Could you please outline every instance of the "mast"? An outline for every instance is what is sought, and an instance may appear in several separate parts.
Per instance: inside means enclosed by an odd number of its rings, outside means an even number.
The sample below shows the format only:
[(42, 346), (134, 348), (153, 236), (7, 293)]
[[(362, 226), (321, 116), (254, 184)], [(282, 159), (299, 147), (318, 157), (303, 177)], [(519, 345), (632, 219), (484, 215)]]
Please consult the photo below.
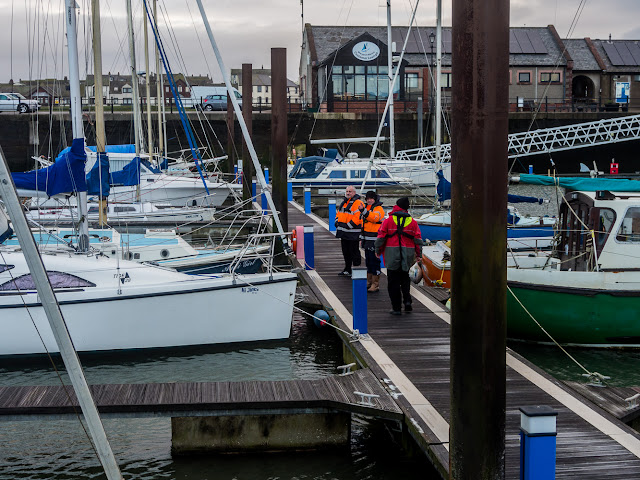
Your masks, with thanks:
[[(73, 138), (84, 138), (82, 115), (82, 103), (81, 99), (78, 62), (78, 53), (75, 4), (75, 0), (65, 0), (65, 19), (67, 35), (68, 49), (70, 93), (70, 98), (72, 129)], [(81, 251), (88, 251), (89, 247), (87, 208), (87, 191), (78, 193), (78, 210), (79, 218), (78, 231), (79, 235), (78, 242), (78, 249)]]
[(387, 0), (387, 23), (388, 69), (389, 109), (389, 125), (390, 147), (390, 157), (392, 160), (395, 156), (395, 140), (394, 119), (393, 86), (394, 85), (393, 78), (393, 55), (392, 38), (391, 15), (391, 0)]
[(138, 79), (136, 69), (135, 44), (134, 41), (133, 20), (131, 4), (131, 0), (126, 0), (127, 17), (128, 23), (129, 45), (130, 54), (131, 72), (133, 99), (134, 131), (135, 152), (137, 157), (140, 155), (141, 134), (141, 120), (139, 108), (139, 90)]
[[(164, 93), (162, 75), (160, 67), (160, 59), (159, 50), (156, 42), (154, 42), (156, 63), (156, 91), (158, 134), (158, 148), (159, 152), (158, 161), (158, 167), (163, 160), (166, 152), (164, 142), (163, 122), (164, 98)], [(156, 32), (158, 31), (157, 14), (157, 0), (153, 0), (153, 14), (154, 28)]]
[(226, 87), (240, 126), (255, 169), (257, 179), (266, 198), (268, 204), (273, 214), (274, 221), (281, 236), (285, 235), (283, 228), (270, 191), (262, 170), (252, 141), (235, 95), (231, 86), (230, 79), (211, 29), (206, 13), (202, 4), (202, 0), (196, 0), (208, 35), (208, 36), (216, 57), (220, 69), (223, 76)]
[(436, 174), (441, 168), (441, 133), (442, 111), (441, 82), (442, 60), (442, 0), (437, 0), (437, 14), (436, 37), (436, 77), (435, 82), (436, 92), (435, 121), (435, 172)]
[(147, 17), (145, 14), (143, 18), (144, 28), (145, 61), (146, 100), (147, 126), (148, 141), (147, 139), (147, 151), (151, 162), (153, 155), (152, 123), (150, 97), (150, 77), (149, 70), (150, 66), (149, 59), (148, 30), (148, 22)]
[[(94, 66), (94, 87), (95, 109), (96, 160), (98, 164), (100, 179), (103, 173), (101, 169), (100, 154), (106, 152), (106, 139), (104, 117), (104, 104), (103, 93), (102, 70), (101, 41), (100, 4), (100, 0), (92, 0), (91, 6), (93, 42)], [(101, 194), (99, 197), (99, 224), (101, 228), (107, 226), (106, 204), (106, 200)]]

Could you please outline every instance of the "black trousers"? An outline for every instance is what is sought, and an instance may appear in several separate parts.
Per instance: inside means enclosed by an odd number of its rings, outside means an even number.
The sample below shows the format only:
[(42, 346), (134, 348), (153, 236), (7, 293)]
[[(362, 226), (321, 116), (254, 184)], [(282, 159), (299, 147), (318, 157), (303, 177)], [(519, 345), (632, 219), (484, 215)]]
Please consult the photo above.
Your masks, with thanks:
[(387, 269), (388, 292), (391, 300), (393, 310), (397, 311), (401, 311), (403, 304), (411, 304), (410, 285), (410, 280), (408, 271), (398, 270), (393, 270)]
[(341, 238), (341, 243), (342, 251), (345, 263), (344, 271), (352, 273), (352, 266), (360, 266), (361, 262), (361, 255), (359, 249), (359, 240), (350, 240)]
[(381, 264), (380, 259), (375, 256), (375, 250), (374, 246), (369, 248), (365, 248), (365, 262), (367, 269), (368, 274), (376, 275), (380, 275), (381, 271)]

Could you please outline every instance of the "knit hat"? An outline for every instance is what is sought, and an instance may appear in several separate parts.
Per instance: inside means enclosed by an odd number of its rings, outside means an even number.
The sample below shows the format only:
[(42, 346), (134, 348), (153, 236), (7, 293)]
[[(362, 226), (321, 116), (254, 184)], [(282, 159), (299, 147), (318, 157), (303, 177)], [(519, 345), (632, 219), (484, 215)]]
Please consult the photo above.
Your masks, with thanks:
[(377, 198), (377, 194), (373, 191), (367, 191), (366, 194), (365, 198), (368, 199), (370, 198), (375, 200)]
[(410, 202), (408, 197), (402, 197), (397, 200), (396, 205), (401, 208), (405, 210), (408, 210), (410, 206)]

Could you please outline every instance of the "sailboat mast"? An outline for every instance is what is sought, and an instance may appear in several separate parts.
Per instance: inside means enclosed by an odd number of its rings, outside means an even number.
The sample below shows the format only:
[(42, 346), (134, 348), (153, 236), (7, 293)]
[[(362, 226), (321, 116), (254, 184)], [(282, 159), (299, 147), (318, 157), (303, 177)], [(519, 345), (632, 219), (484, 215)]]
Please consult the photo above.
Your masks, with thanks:
[[(82, 107), (80, 90), (76, 20), (75, 0), (65, 0), (65, 19), (67, 35), (69, 70), (70, 98), (72, 129), (73, 138), (84, 138), (83, 124), (82, 119)], [(87, 208), (87, 191), (78, 193), (78, 207), (79, 221), (78, 230), (79, 234), (78, 243), (78, 247), (80, 251), (87, 251), (89, 247)]]
[[(103, 93), (102, 70), (101, 39), (100, 6), (99, 0), (92, 0), (91, 5), (92, 26), (93, 38), (94, 72), (95, 123), (96, 147), (96, 154), (100, 176), (101, 179), (103, 173), (101, 170), (100, 153), (106, 153), (106, 139), (104, 117), (104, 104)], [(99, 201), (99, 225), (104, 228), (107, 224), (106, 203), (106, 199), (100, 194)]]
[(435, 120), (435, 172), (438, 172), (441, 168), (441, 140), (442, 118), (442, 98), (441, 94), (442, 58), (442, 0), (437, 0), (437, 14), (436, 37), (436, 77), (435, 81), (436, 93)]
[(390, 157), (392, 160), (395, 156), (395, 138), (394, 119), (393, 84), (393, 53), (392, 38), (391, 15), (391, 0), (387, 0), (387, 39), (388, 69), (389, 110), (389, 124), (390, 146)]
[(149, 52), (148, 37), (148, 22), (146, 14), (143, 19), (144, 27), (145, 62), (146, 99), (147, 127), (148, 140), (147, 143), (147, 150), (151, 161), (153, 154), (152, 121), (151, 113), (150, 94)]
[[(162, 112), (164, 108), (164, 102), (162, 74), (160, 68), (160, 59), (159, 50), (155, 41), (154, 44), (155, 48), (156, 70), (156, 94), (157, 110), (158, 132), (158, 146), (159, 154), (158, 161), (159, 165), (163, 161), (165, 152), (164, 143)], [(158, 33), (157, 10), (157, 0), (153, 0), (153, 12), (154, 30)]]
[(133, 98), (134, 132), (135, 151), (136, 156), (140, 156), (141, 132), (139, 105), (139, 90), (137, 73), (136, 68), (135, 45), (134, 41), (133, 20), (131, 4), (131, 0), (126, 0), (127, 17), (128, 23), (129, 45), (131, 69), (131, 75)]

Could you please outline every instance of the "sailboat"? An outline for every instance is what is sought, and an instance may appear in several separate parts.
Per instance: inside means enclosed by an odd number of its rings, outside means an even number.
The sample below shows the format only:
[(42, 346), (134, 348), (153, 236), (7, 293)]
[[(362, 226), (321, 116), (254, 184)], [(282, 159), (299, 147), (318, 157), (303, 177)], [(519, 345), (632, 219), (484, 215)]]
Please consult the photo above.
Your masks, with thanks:
[[(70, 151), (48, 171), (50, 177), (38, 177), (47, 193), (52, 195), (76, 192), (81, 213), (77, 251), (42, 255), (44, 265), (60, 304), (71, 337), (78, 351), (94, 351), (149, 348), (276, 339), (289, 337), (297, 276), (293, 273), (269, 271), (247, 277), (237, 274), (192, 276), (154, 265), (136, 263), (95, 254), (89, 251), (88, 225), (85, 217), (87, 188), (84, 167), (86, 156), (82, 123), (75, 25), (74, 21), (68, 35), (72, 120), (74, 140)], [(0, 355), (30, 354), (58, 351), (23, 251), (3, 247), (0, 251), (0, 329), (4, 332), (0, 341)], [(6, 238), (9, 233), (8, 221), (5, 217), (0, 222), (5, 227), (0, 236)], [(5, 213), (0, 208), (0, 219)]]

